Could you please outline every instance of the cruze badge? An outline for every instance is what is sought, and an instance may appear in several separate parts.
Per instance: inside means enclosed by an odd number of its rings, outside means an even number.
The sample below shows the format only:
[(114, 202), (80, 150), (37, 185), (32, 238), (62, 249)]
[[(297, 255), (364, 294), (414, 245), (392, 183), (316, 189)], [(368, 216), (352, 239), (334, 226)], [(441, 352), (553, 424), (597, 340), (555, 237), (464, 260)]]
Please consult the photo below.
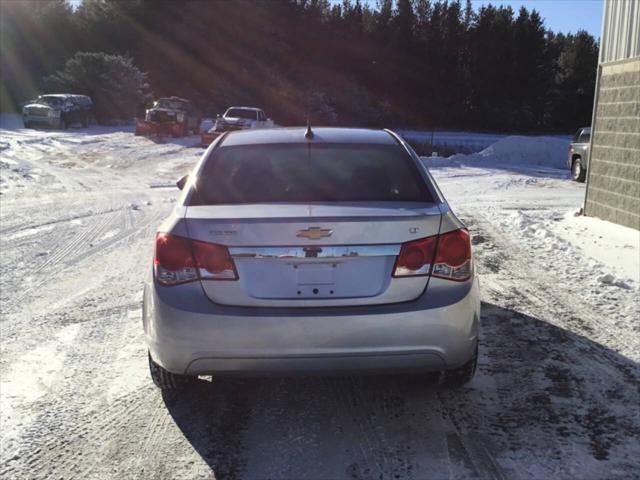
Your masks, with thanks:
[(297, 237), (303, 237), (312, 240), (318, 240), (318, 239), (331, 236), (334, 230), (328, 229), (323, 229), (319, 227), (310, 227), (303, 230), (299, 230), (297, 233)]

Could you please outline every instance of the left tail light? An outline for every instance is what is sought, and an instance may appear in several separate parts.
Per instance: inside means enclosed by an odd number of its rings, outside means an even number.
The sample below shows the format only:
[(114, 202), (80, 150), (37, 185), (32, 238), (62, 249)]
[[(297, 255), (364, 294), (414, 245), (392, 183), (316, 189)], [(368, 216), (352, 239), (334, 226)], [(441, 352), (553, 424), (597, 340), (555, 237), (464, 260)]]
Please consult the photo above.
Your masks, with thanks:
[(396, 261), (393, 277), (419, 276), (425, 276), (431, 274), (431, 268), (436, 250), (438, 236), (433, 236), (402, 244), (401, 249)]
[(430, 276), (457, 281), (464, 281), (470, 279), (472, 272), (472, 260), (470, 236), (467, 230), (459, 229), (440, 235), (432, 236), (402, 244), (400, 252), (397, 258), (393, 274), (393, 277)]
[(227, 248), (221, 245), (198, 241), (166, 233), (158, 233), (156, 237), (156, 243), (154, 263), (155, 276), (159, 283), (166, 286), (181, 284), (199, 280), (237, 280), (238, 276), (234, 263)]

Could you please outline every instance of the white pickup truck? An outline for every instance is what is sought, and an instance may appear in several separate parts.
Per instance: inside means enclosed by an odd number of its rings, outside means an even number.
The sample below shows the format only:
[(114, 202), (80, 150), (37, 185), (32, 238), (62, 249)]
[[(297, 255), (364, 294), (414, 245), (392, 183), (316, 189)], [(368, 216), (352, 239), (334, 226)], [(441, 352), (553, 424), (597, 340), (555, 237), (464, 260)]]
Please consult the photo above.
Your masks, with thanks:
[(202, 145), (207, 146), (217, 137), (223, 133), (228, 131), (248, 129), (254, 129), (273, 128), (275, 125), (272, 119), (268, 118), (262, 109), (253, 107), (229, 107), (222, 116), (218, 115), (212, 128), (208, 131), (201, 134)]

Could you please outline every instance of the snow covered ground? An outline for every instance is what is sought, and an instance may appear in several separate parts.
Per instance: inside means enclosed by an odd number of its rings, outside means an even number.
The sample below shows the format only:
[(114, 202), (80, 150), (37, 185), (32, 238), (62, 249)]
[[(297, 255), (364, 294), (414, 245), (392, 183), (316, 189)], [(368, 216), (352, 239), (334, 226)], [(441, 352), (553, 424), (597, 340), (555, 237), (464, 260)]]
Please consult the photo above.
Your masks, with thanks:
[(640, 467), (640, 310), (640, 238), (638, 232), (594, 219), (573, 216), (583, 203), (584, 185), (570, 182), (563, 164), (567, 139), (499, 138), (486, 150), (473, 155), (424, 159), (451, 204), (471, 230), (483, 297), (479, 372), (469, 387), (456, 391), (442, 390), (416, 376), (271, 379), (216, 379), (180, 396), (160, 395), (148, 378), (140, 315), (142, 274), (149, 267), (154, 230), (176, 201), (177, 189), (155, 188), (186, 173), (202, 153), (196, 137), (160, 142), (132, 135), (132, 127), (94, 127), (66, 132), (21, 129), (18, 118), (1, 116), (0, 125), (0, 477), (16, 479), (225, 478), (452, 478), (635, 478)]

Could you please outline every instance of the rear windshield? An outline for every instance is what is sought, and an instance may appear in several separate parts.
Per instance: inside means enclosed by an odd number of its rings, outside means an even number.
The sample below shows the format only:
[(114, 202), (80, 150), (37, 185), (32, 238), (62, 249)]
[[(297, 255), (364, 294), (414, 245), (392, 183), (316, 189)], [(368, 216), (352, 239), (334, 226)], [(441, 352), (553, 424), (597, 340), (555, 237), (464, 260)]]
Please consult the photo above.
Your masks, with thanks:
[(241, 118), (255, 120), (257, 119), (257, 113), (255, 110), (235, 108), (231, 108), (225, 113), (224, 117), (235, 118)]
[(412, 158), (398, 145), (296, 144), (269, 144), (222, 147), (214, 149), (198, 179), (190, 204), (195, 205), (294, 202), (339, 202), (374, 201), (433, 202), (433, 198)]
[(61, 97), (47, 96), (42, 96), (38, 97), (37, 102), (43, 104), (51, 106), (57, 106), (61, 105), (63, 101)]
[(187, 108), (187, 103), (183, 101), (178, 100), (166, 99), (159, 99), (156, 103), (155, 107), (177, 110), (182, 110)]

